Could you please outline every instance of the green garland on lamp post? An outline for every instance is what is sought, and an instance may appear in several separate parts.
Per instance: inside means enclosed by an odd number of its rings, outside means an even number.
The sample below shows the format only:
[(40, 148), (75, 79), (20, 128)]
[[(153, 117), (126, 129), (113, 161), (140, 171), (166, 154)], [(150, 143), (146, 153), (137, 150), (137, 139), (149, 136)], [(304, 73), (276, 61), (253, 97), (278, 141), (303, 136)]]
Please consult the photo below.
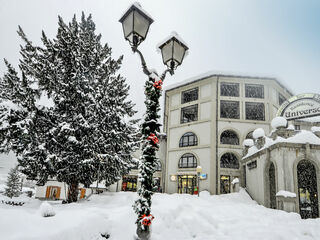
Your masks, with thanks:
[(143, 240), (150, 239), (151, 227), (151, 223), (154, 218), (151, 213), (151, 198), (153, 194), (153, 175), (156, 170), (159, 163), (156, 154), (159, 148), (159, 141), (158, 137), (161, 125), (158, 121), (160, 108), (159, 101), (162, 91), (162, 85), (167, 73), (174, 74), (174, 70), (181, 64), (188, 48), (182, 39), (175, 33), (174, 33), (161, 44), (159, 46), (162, 54), (163, 62), (168, 67), (160, 77), (155, 71), (152, 71), (148, 69), (142, 53), (138, 49), (139, 44), (145, 40), (150, 26), (153, 20), (148, 13), (144, 11), (138, 3), (133, 3), (119, 20), (122, 24), (125, 39), (130, 43), (133, 52), (139, 54), (143, 71), (148, 77), (145, 83), (145, 99), (146, 111), (142, 128), (142, 155), (139, 164), (139, 181), (141, 185), (138, 191), (139, 198), (135, 202), (134, 209), (137, 214), (137, 218), (136, 222), (138, 239)]

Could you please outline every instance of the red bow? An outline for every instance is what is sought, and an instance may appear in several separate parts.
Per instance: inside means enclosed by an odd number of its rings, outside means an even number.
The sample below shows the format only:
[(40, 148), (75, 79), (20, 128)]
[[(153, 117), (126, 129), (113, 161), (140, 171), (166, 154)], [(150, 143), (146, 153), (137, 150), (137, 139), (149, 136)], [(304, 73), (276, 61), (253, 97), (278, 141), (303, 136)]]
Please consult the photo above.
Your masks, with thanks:
[(145, 214), (139, 218), (143, 219), (141, 220), (143, 221), (141, 221), (144, 226), (150, 226), (152, 221), (154, 218), (155, 217), (151, 215), (151, 214), (147, 216)]
[(150, 140), (155, 144), (159, 143), (159, 139), (157, 137), (154, 133), (151, 133), (147, 139), (148, 140)]
[(155, 88), (160, 89), (162, 88), (162, 85), (163, 83), (161, 79), (159, 81), (155, 81), (153, 85)]

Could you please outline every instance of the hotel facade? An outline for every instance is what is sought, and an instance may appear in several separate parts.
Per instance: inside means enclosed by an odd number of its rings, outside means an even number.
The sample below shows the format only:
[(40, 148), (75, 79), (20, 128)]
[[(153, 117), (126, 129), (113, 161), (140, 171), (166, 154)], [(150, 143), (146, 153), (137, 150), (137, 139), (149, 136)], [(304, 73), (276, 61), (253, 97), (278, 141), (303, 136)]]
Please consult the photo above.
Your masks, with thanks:
[(232, 182), (237, 178), (241, 178), (242, 171), (240, 162), (243, 150), (242, 143), (245, 138), (252, 138), (252, 132), (257, 128), (263, 128), (266, 132), (270, 132), (270, 122), (276, 114), (280, 105), (293, 94), (274, 78), (268, 78), (210, 73), (200, 77), (187, 80), (181, 83), (167, 88), (164, 95), (165, 101), (163, 130), (167, 136), (166, 146), (163, 161), (163, 192), (170, 193), (186, 193), (193, 194), (198, 191), (198, 182), (196, 170), (197, 166), (202, 166), (202, 172), (199, 179), (200, 191), (206, 190), (213, 194), (220, 194), (229, 193), (234, 191)]

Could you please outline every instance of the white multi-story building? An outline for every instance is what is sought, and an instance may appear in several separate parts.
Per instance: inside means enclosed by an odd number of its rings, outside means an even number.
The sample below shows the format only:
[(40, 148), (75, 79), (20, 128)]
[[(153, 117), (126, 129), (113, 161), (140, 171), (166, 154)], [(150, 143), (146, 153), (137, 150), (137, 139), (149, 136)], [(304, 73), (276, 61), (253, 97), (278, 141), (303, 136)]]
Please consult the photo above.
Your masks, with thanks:
[(276, 114), (279, 106), (293, 94), (277, 80), (273, 78), (256, 77), (209, 73), (197, 78), (190, 79), (170, 87), (166, 88), (165, 95), (164, 124), (164, 131), (167, 135), (167, 142), (164, 175), (165, 181), (164, 192), (171, 193), (187, 193), (194, 194), (197, 190), (197, 183), (196, 170), (197, 166), (202, 166), (202, 172), (200, 178), (200, 191), (207, 190), (212, 194), (228, 193), (233, 191), (231, 182), (236, 178), (241, 178), (240, 161), (242, 154), (242, 143), (244, 139), (251, 137), (253, 130), (259, 127), (263, 128), (266, 132), (270, 132), (270, 122)]

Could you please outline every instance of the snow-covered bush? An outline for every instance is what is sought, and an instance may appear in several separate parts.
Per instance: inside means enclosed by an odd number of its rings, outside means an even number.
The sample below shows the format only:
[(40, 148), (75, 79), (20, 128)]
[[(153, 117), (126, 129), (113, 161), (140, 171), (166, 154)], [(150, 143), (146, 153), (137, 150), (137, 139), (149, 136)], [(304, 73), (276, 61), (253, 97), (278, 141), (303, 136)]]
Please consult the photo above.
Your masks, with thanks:
[(290, 124), (287, 129), (290, 130), (295, 130), (294, 125)]
[(262, 128), (258, 128), (255, 130), (254, 131), (252, 135), (254, 139), (258, 139), (258, 138), (266, 136), (265, 135), (265, 133), (263, 129)]
[(271, 125), (273, 129), (277, 129), (281, 127), (287, 127), (287, 120), (283, 117), (276, 117), (271, 121)]
[(40, 206), (40, 212), (41, 216), (46, 217), (48, 217), (55, 216), (55, 212), (53, 208), (49, 203), (45, 201), (46, 202), (43, 202)]

